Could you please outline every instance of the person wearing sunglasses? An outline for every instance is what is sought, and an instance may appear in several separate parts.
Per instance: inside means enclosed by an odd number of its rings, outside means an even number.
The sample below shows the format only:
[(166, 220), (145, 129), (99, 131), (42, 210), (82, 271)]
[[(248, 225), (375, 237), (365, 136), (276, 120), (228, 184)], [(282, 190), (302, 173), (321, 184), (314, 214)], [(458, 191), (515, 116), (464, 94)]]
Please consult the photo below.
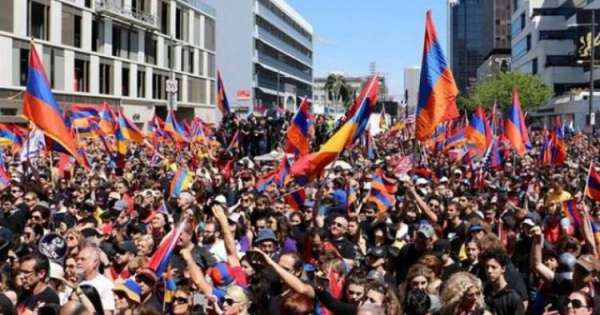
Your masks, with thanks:
[(142, 290), (140, 286), (132, 277), (122, 282), (114, 284), (113, 290), (115, 297), (115, 308), (116, 312), (115, 315), (129, 315), (134, 314), (141, 301), (141, 296)]
[(190, 287), (186, 285), (177, 285), (177, 289), (175, 292), (173, 300), (173, 314), (179, 315), (180, 314), (190, 314), (192, 311), (192, 292)]
[(227, 288), (223, 304), (223, 315), (249, 315), (249, 310), (250, 302), (248, 297), (246, 293), (242, 287), (236, 285), (232, 285)]
[(589, 294), (579, 291), (577, 291), (570, 294), (567, 299), (564, 303), (564, 314), (569, 315), (590, 315), (594, 314), (593, 309), (593, 301)]

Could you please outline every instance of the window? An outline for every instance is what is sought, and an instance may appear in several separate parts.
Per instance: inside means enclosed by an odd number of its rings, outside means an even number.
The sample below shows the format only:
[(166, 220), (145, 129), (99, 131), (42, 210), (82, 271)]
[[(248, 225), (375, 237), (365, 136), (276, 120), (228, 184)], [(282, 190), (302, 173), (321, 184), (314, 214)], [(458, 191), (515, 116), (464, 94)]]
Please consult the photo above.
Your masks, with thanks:
[(207, 54), (207, 61), (208, 67), (206, 76), (210, 77), (214, 77), (215, 75), (216, 70), (215, 67), (215, 56), (211, 54)]
[(156, 61), (157, 41), (156, 36), (149, 32), (145, 32), (145, 62), (151, 64), (156, 65)]
[(27, 81), (28, 63), (29, 49), (26, 49), (22, 48), (20, 49), (19, 50), (19, 85), (21, 86), (25, 86)]
[(112, 32), (112, 41), (113, 39), (112, 46), (112, 55), (114, 56), (118, 56), (120, 55), (121, 45), (121, 35), (119, 26), (113, 25)]
[(169, 18), (169, 3), (165, 1), (161, 1), (159, 5), (160, 25), (160, 29), (161, 33), (166, 34), (168, 34)]
[(13, 2), (15, 1), (5, 1), (2, 6), (2, 10), (0, 10), (0, 30), (3, 30), (9, 32), (13, 32)]
[(188, 56), (188, 72), (190, 73), (194, 73), (194, 52), (193, 48), (190, 48)]
[(201, 27), (201, 15), (197, 14), (195, 14), (194, 17), (194, 29), (198, 31), (195, 31), (194, 33), (193, 44), (197, 46), (201, 46), (202, 45), (201, 40), (201, 31), (200, 33)]
[(167, 99), (167, 95), (165, 90), (166, 80), (168, 79), (168, 75), (164, 72), (154, 70), (153, 74), (152, 87), (152, 98), (155, 99), (162, 99), (166, 100)]
[(91, 6), (92, 0), (85, 0), (84, 5), (86, 6), (84, 7), (91, 8)]
[(105, 29), (104, 25), (105, 27), (104, 21), (99, 18), (97, 18), (92, 21), (92, 49), (97, 52), (102, 50), (104, 43)]
[(535, 57), (532, 61), (532, 74), (534, 74), (534, 75), (538, 73), (538, 59), (536, 58)]
[(173, 68), (174, 66), (174, 47), (169, 45), (167, 45), (166, 48), (167, 52), (166, 57), (166, 66), (169, 68)]
[(112, 92), (111, 77), (112, 79), (112, 64), (110, 60), (106, 59), (101, 59), (100, 63), (99, 80), (99, 94), (111, 94)]
[(183, 10), (177, 6), (176, 10), (175, 21), (175, 37), (180, 40), (183, 39)]
[(43, 61), (52, 89), (64, 90), (64, 53), (62, 49), (49, 47), (45, 46), (42, 51), (42, 55)]
[(137, 97), (140, 98), (144, 98), (145, 96), (145, 71), (139, 70), (137, 72)]
[(81, 42), (82, 18), (79, 11), (74, 8), (70, 7), (66, 5), (62, 5), (62, 43), (65, 45), (77, 47), (81, 48)]
[(512, 51), (512, 58), (513, 62), (517, 60), (526, 54), (530, 50), (531, 46), (531, 36), (527, 34), (527, 37), (522, 39), (513, 46)]
[(517, 36), (526, 26), (526, 20), (525, 13), (522, 13), (518, 18), (512, 21), (511, 26), (511, 35), (513, 38)]
[(74, 63), (74, 91), (79, 92), (89, 92), (89, 61), (87, 56), (81, 56), (77, 53)]
[(29, 0), (28, 13), (28, 35), (38, 39), (49, 40), (50, 11), (50, 7), (48, 2), (43, 0)]
[(215, 50), (215, 21), (210, 18), (206, 17), (205, 20), (205, 39), (204, 48), (213, 51)]
[(122, 96), (129, 96), (129, 73), (130, 73), (129, 69), (127, 65), (123, 64), (122, 68), (121, 69), (121, 92)]
[(188, 77), (188, 102), (193, 103), (197, 103), (206, 104), (206, 80), (199, 78)]

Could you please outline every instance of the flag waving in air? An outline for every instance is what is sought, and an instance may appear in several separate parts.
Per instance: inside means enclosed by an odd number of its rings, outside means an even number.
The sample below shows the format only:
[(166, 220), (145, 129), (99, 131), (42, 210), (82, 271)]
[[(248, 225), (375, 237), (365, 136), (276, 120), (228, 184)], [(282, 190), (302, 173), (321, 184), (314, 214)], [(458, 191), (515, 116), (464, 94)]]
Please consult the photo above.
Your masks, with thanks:
[(26, 86), (23, 98), (23, 114), (28, 120), (45, 134), (45, 136), (51, 139), (53, 145), (57, 147), (58, 151), (64, 152), (74, 157), (82, 166), (85, 163), (77, 153), (77, 144), (72, 131), (65, 123), (63, 113), (55, 99), (51, 91), (50, 85), (42, 63), (40, 60), (33, 42), (30, 47), (29, 61)]
[(287, 130), (287, 143), (285, 148), (285, 152), (300, 155), (304, 155), (309, 153), (309, 130), (310, 124), (308, 108), (308, 102), (306, 97), (304, 97)]
[(217, 94), (217, 106), (220, 112), (224, 115), (226, 115), (230, 113), (230, 108), (226, 94), (220, 71), (218, 71), (217, 74), (217, 85), (218, 89)]
[(485, 112), (482, 106), (478, 106), (472, 116), (470, 121), (465, 130), (468, 143), (474, 146), (478, 149), (480, 153), (484, 153), (488, 147), (491, 141), (491, 131), (489, 123), (485, 116)]
[(504, 135), (509, 141), (519, 156), (523, 156), (531, 145), (529, 139), (524, 116), (522, 111), (518, 93), (515, 87), (513, 91), (512, 100), (512, 105), (504, 122)]
[(175, 142), (179, 143), (184, 142), (189, 142), (185, 129), (179, 124), (173, 112), (174, 111), (169, 111), (166, 118), (164, 127), (164, 131), (168, 133), (172, 138)]
[(437, 37), (437, 33), (433, 21), (431, 11), (427, 11), (426, 27), (418, 99), (416, 113), (416, 138), (420, 141), (425, 141), (429, 139), (434, 132), (437, 125), (441, 122), (451, 120), (459, 117), (456, 101), (458, 90), (452, 73), (448, 65), (440, 44)]
[(600, 176), (596, 171), (593, 165), (591, 165), (590, 168), (588, 178), (586, 182), (586, 186), (585, 195), (596, 201), (600, 201)]

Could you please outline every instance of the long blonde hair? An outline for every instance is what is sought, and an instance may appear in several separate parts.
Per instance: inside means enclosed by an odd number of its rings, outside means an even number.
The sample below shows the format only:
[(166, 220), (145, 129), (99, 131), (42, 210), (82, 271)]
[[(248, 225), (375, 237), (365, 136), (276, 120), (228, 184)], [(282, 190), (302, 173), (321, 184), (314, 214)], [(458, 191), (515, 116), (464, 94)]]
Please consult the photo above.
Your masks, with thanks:
[(480, 292), (476, 299), (476, 303), (478, 307), (483, 307), (485, 304), (483, 295), (481, 293), (483, 289), (481, 280), (474, 275), (468, 272), (457, 272), (450, 277), (447, 281), (441, 295), (441, 300), (442, 308), (440, 314), (445, 315), (458, 314), (460, 305), (464, 298), (465, 293), (473, 287), (476, 287)]

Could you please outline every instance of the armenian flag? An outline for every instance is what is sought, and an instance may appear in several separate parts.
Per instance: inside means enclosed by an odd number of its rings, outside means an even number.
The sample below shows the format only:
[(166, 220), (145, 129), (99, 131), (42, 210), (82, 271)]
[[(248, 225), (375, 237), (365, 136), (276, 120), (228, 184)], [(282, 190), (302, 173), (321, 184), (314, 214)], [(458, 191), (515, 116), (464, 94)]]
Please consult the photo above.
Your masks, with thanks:
[(583, 220), (582, 216), (578, 208), (577, 209), (577, 204), (575, 200), (570, 200), (566, 201), (563, 201), (561, 204), (562, 213), (564, 218), (568, 219), (568, 221), (573, 230), (571, 231), (577, 231), (578, 227), (582, 226)]
[(509, 110), (508, 115), (504, 122), (504, 136), (511, 144), (518, 155), (522, 157), (531, 145), (529, 139), (524, 117), (521, 106), (517, 89), (513, 89), (512, 104)]
[(416, 113), (416, 138), (420, 141), (425, 141), (430, 138), (434, 132), (437, 125), (441, 122), (451, 120), (459, 117), (456, 101), (458, 90), (452, 73), (448, 65), (441, 46), (437, 37), (437, 33), (433, 21), (431, 11), (428, 11), (426, 17), (426, 25), (419, 91)]
[(454, 148), (463, 147), (466, 143), (465, 130), (461, 127), (453, 129), (446, 139), (444, 145), (444, 151), (448, 151)]
[(100, 120), (99, 125), (101, 129), (104, 133), (108, 135), (112, 135), (115, 133), (116, 125), (117, 125), (115, 115), (110, 105), (104, 102), (98, 113)]
[(304, 205), (306, 198), (306, 193), (304, 188), (300, 188), (300, 189), (287, 194), (284, 197), (285, 202), (289, 205), (295, 210), (299, 211), (300, 210), (302, 205)]
[(42, 63), (39, 58), (35, 47), (32, 42), (30, 46), (29, 63), (27, 76), (26, 89), (23, 95), (23, 114), (31, 123), (39, 129), (48, 137), (59, 152), (64, 152), (74, 157), (83, 165), (83, 162), (77, 153), (77, 144), (72, 132), (65, 122), (63, 113), (52, 93), (49, 82)]
[(377, 205), (380, 214), (386, 211), (395, 204), (395, 200), (393, 194), (396, 189), (396, 184), (392, 182), (384, 176), (382, 169), (377, 169), (373, 177), (371, 184), (371, 189), (367, 200), (373, 202)]
[(161, 278), (165, 274), (175, 247), (185, 227), (185, 222), (180, 222), (178, 227), (176, 229), (172, 230), (166, 235), (164, 236), (156, 250), (148, 262), (147, 267), (154, 271), (157, 277)]
[(479, 152), (484, 153), (488, 147), (491, 140), (491, 135), (492, 135), (489, 123), (486, 117), (485, 112), (482, 106), (478, 106), (473, 114), (472, 113), (471, 119), (465, 130), (467, 142), (477, 148)]
[(124, 139), (140, 144), (142, 144), (144, 140), (143, 134), (136, 125), (132, 122), (121, 112), (119, 112), (118, 117), (118, 123), (120, 131)]
[(309, 153), (309, 130), (310, 124), (308, 108), (308, 102), (306, 97), (304, 97), (287, 130), (287, 143), (285, 148), (285, 152), (300, 155), (304, 155)]
[(372, 110), (376, 103), (379, 81), (376, 76), (373, 76), (364, 89), (364, 93), (360, 93), (365, 95), (353, 117), (345, 123), (341, 127), (321, 148), (318, 152), (316, 152), (302, 156), (292, 165), (291, 174), (300, 182), (304, 182), (308, 179), (314, 178), (320, 174), (325, 167), (327, 165), (336, 159), (339, 154), (349, 145), (353, 143), (356, 138), (360, 137), (366, 127)]
[(1, 149), (0, 152), (0, 191), (1, 191), (10, 186), (10, 177), (6, 169), (6, 167), (4, 157), (4, 153)]
[(0, 145), (5, 146), (11, 146), (14, 153), (15, 152), (21, 149), (22, 144), (22, 140), (20, 136), (12, 130), (7, 125), (0, 123)]
[(272, 184), (276, 183), (280, 170), (278, 169), (274, 169), (264, 174), (260, 177), (258, 179), (256, 183), (256, 188), (257, 192), (261, 192), (265, 191), (266, 187)]
[(196, 142), (201, 143), (203, 144), (207, 142), (207, 137), (205, 133), (204, 128), (202, 121), (198, 118), (197, 117), (192, 121), (191, 140), (192, 142)]
[(600, 176), (596, 171), (593, 165), (591, 165), (587, 181), (586, 182), (586, 189), (585, 194), (592, 199), (596, 201), (600, 201)]
[(217, 106), (220, 112), (224, 115), (228, 115), (231, 111), (228, 100), (226, 94), (220, 71), (218, 71), (217, 74), (217, 85), (218, 89), (217, 94)]
[(191, 172), (181, 167), (176, 173), (171, 182), (170, 187), (170, 196), (174, 198), (179, 197), (180, 193), (185, 190), (191, 187), (193, 178)]
[(175, 142), (180, 143), (185, 142), (189, 142), (189, 140), (184, 129), (177, 121), (173, 112), (174, 111), (169, 111), (166, 118), (164, 127), (164, 131), (170, 135)]
[(551, 164), (560, 164), (565, 162), (567, 158), (567, 148), (566, 144), (564, 140), (564, 130), (561, 123), (559, 115), (556, 118), (555, 127), (553, 133), (552, 132), (553, 142), (551, 160)]

